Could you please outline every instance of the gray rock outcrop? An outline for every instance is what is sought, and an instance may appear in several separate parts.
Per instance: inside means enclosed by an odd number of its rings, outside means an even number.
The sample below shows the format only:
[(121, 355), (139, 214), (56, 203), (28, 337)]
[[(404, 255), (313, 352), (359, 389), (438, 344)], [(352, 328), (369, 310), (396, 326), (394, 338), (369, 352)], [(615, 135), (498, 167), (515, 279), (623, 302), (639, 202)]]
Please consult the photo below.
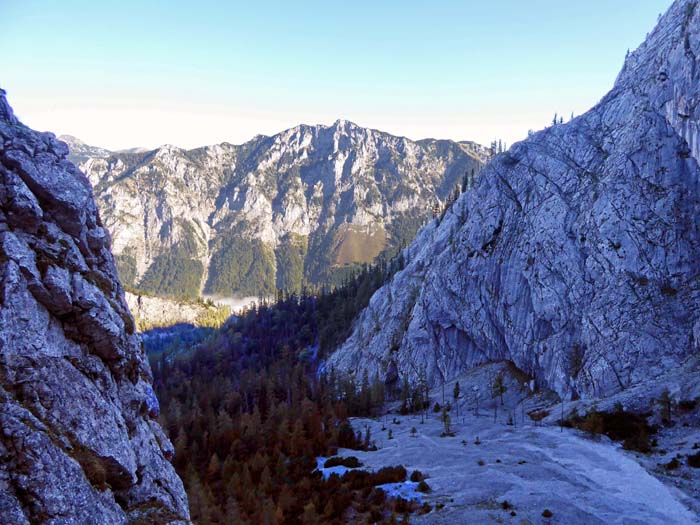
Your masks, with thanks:
[(37, 133), (18, 122), (0, 89), (0, 522), (10, 524), (183, 524), (189, 522), (186, 496), (181, 482), (168, 460), (174, 450), (156, 420), (160, 408), (151, 385), (152, 377), (110, 253), (110, 237), (100, 220), (88, 179), (66, 158), (68, 147), (49, 133)]
[[(135, 319), (138, 331), (142, 332), (155, 327), (166, 327), (182, 323), (197, 326), (217, 326), (231, 316), (231, 308), (226, 305), (220, 305), (212, 303), (179, 301), (172, 299), (141, 295), (126, 292), (125, 296), (128, 307)], [(214, 324), (213, 320), (219, 321)]]
[(592, 110), (568, 123), (549, 127), (499, 155), (482, 171), (473, 189), (463, 195), (438, 225), (436, 220), (424, 228), (406, 254), (410, 264), (372, 297), (369, 307), (357, 319), (351, 336), (331, 357), (328, 364), (344, 371), (384, 375), (391, 371), (415, 377), (423, 367), (434, 384), (487, 361), (510, 360), (542, 385), (570, 397), (603, 396), (661, 376), (700, 351), (700, 142), (697, 131), (700, 124), (700, 9), (694, 1), (677, 0), (641, 46), (628, 56), (613, 88)]

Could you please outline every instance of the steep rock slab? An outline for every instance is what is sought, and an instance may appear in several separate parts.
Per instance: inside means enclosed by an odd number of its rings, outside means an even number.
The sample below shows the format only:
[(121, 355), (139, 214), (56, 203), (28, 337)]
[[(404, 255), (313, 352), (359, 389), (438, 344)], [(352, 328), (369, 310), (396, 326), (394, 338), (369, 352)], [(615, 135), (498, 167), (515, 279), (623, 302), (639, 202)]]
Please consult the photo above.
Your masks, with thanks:
[(435, 221), (423, 229), (407, 252), (408, 266), (372, 297), (369, 307), (358, 318), (350, 338), (331, 358), (329, 365), (346, 371), (385, 375), (390, 382), (405, 373), (414, 378), (424, 368), (433, 384), (486, 361), (510, 360), (541, 384), (573, 397), (605, 395), (664, 374), (700, 350), (700, 200), (698, 128), (700, 124), (700, 10), (695, 2), (680, 0), (674, 3), (645, 42), (627, 58), (614, 88), (593, 109), (569, 123), (544, 129), (495, 158), (481, 173), (473, 189), (462, 196), (438, 226)]
[(124, 297), (110, 250), (110, 237), (101, 224), (88, 179), (65, 158), (69, 149), (52, 135), (34, 132), (18, 122), (0, 89), (0, 515), (4, 523), (31, 524), (45, 523), (62, 524), (189, 523), (187, 499), (181, 482), (167, 459), (174, 451), (156, 420), (159, 409), (151, 384), (151, 372)]

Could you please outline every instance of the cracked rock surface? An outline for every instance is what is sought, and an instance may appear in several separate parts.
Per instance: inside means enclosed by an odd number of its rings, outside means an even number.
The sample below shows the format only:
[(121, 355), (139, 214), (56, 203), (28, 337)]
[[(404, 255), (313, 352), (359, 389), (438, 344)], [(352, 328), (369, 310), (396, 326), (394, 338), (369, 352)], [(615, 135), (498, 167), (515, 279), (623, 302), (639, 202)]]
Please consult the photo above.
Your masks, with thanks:
[(407, 250), (408, 266), (377, 292), (356, 321), (350, 338), (330, 358), (329, 365), (345, 371), (383, 375), (389, 381), (405, 374), (414, 379), (424, 367), (433, 385), (485, 362), (509, 360), (540, 384), (571, 398), (605, 396), (652, 379), (680, 366), (700, 349), (700, 145), (698, 134), (700, 121), (700, 7), (693, 1), (677, 0), (640, 47), (628, 56), (613, 89), (590, 111), (568, 123), (556, 125), (535, 134), (495, 158), (440, 223), (430, 222)]
[(37, 133), (18, 122), (0, 89), (0, 513), (2, 524), (184, 524), (190, 522), (183, 484), (167, 459), (174, 450), (157, 422), (158, 404), (151, 386), (151, 372), (124, 297), (110, 250), (110, 237), (101, 224), (88, 178), (65, 159), (69, 148), (49, 133)]

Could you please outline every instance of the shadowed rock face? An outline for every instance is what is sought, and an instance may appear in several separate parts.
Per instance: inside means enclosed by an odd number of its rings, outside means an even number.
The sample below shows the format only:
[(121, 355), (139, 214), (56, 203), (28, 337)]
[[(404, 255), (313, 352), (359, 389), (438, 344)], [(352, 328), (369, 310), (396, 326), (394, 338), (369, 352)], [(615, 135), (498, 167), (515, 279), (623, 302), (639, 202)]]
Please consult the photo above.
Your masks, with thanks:
[(368, 308), (359, 316), (350, 339), (331, 357), (329, 364), (343, 370), (384, 374), (390, 369), (415, 377), (424, 366), (433, 384), (487, 361), (510, 360), (542, 384), (569, 396), (602, 396), (661, 375), (700, 350), (700, 200), (698, 127), (700, 123), (700, 10), (694, 1), (676, 1), (642, 45), (628, 57), (612, 91), (594, 109), (566, 124), (553, 126), (517, 144), (485, 167), (472, 190), (464, 194), (438, 226), (435, 221), (422, 230), (407, 252), (411, 264), (374, 295)]
[(99, 218), (88, 179), (65, 158), (69, 149), (50, 134), (37, 133), (18, 122), (0, 89), (0, 522), (16, 524), (57, 523), (63, 524), (188, 523), (187, 499), (181, 481), (166, 458), (172, 457), (173, 448), (156, 421), (159, 407), (151, 385), (151, 372), (129, 312), (110, 251), (110, 239)]

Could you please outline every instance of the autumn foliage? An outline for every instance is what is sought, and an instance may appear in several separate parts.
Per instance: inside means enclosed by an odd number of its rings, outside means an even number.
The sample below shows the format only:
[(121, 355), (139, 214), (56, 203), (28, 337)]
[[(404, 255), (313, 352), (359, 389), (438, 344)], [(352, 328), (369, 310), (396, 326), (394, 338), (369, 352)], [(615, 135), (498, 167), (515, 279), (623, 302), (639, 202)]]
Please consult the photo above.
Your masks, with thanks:
[(277, 303), (254, 309), (235, 322), (231, 321), (193, 352), (176, 355), (161, 354), (153, 363), (154, 384), (162, 406), (161, 422), (175, 446), (173, 465), (184, 481), (189, 497), (192, 519), (197, 525), (220, 524), (241, 524), (390, 523), (414, 510), (414, 504), (401, 500), (387, 499), (383, 491), (374, 487), (381, 482), (407, 478), (403, 466), (373, 474), (348, 473), (342, 478), (333, 475), (326, 481), (316, 469), (316, 457), (333, 455), (339, 446), (362, 449), (372, 446), (369, 435), (356, 434), (347, 420), (349, 412), (371, 414), (384, 400), (383, 383), (366, 378), (358, 386), (351, 381), (317, 373), (318, 324), (317, 301), (314, 297), (281, 297)]

